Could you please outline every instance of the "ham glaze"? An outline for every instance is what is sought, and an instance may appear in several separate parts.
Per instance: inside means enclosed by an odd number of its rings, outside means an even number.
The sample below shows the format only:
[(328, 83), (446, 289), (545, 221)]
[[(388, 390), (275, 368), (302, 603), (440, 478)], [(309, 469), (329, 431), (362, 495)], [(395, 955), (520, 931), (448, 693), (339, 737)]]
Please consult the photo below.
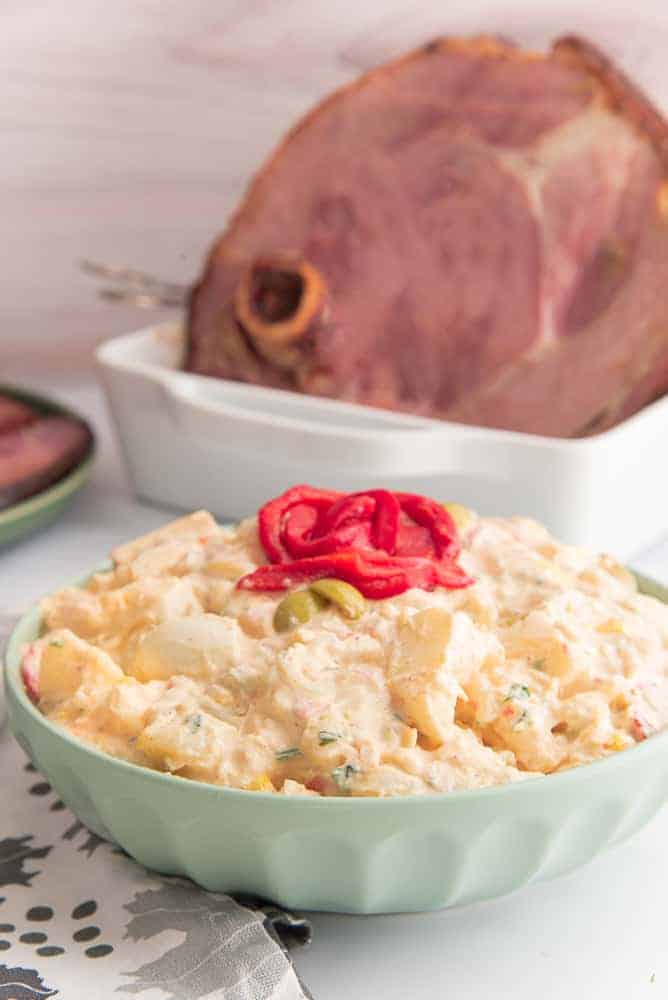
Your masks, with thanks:
[(543, 56), (492, 38), (465, 39), (442, 39), (372, 71), (330, 96), (296, 125), (256, 177), (228, 227), (213, 248), (190, 303), (185, 367), (191, 371), (469, 423), (561, 436), (587, 435), (612, 426), (668, 389), (668, 125), (643, 94), (591, 44), (575, 38), (562, 38)]

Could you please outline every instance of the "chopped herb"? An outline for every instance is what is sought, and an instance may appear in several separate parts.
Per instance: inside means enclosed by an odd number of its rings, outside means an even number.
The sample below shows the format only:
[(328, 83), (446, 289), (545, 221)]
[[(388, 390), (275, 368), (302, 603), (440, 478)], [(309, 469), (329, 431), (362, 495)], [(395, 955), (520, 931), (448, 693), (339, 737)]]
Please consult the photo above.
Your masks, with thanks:
[(58, 640), (54, 640), (49, 642), (49, 646), (58, 648), (62, 648), (64, 645), (64, 641), (59, 639)]
[(201, 728), (202, 722), (202, 716), (199, 714), (198, 714), (188, 717), (187, 721), (189, 725), (189, 731), (194, 734)]
[(297, 747), (290, 747), (276, 752), (275, 757), (277, 761), (284, 761), (302, 755), (301, 749)]
[(529, 714), (525, 709), (521, 714), (515, 721), (512, 726), (512, 730), (523, 730), (527, 728), (529, 724)]
[(531, 666), (535, 669), (541, 671), (545, 669), (546, 662), (546, 658), (538, 658), (532, 662)]
[(359, 773), (359, 769), (355, 764), (347, 763), (334, 769), (331, 774), (333, 780), (341, 790), (348, 790), (350, 780), (354, 775)]
[(335, 742), (341, 738), (341, 734), (331, 731), (323, 730), (320, 731), (318, 736), (319, 740), (319, 745), (322, 746)]
[(530, 690), (526, 685), (515, 683), (509, 687), (508, 694), (504, 700), (505, 702), (516, 699), (523, 700), (530, 698)]

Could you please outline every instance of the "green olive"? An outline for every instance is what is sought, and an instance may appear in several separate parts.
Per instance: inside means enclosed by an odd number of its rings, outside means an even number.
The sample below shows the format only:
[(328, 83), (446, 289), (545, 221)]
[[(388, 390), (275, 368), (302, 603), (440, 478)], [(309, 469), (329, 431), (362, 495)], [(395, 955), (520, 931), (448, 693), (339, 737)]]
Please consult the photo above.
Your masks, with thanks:
[(452, 502), (445, 502), (442, 505), (450, 515), (454, 521), (456, 526), (460, 531), (464, 531), (472, 521), (474, 516), (472, 511), (466, 507), (458, 503)]
[(289, 592), (276, 607), (273, 619), (274, 628), (276, 632), (285, 632), (307, 623), (326, 603), (309, 589)]
[(337, 606), (344, 616), (350, 619), (357, 619), (361, 617), (366, 609), (366, 602), (362, 594), (355, 587), (344, 581), (333, 578), (326, 578), (314, 582), (309, 586), (312, 592)]

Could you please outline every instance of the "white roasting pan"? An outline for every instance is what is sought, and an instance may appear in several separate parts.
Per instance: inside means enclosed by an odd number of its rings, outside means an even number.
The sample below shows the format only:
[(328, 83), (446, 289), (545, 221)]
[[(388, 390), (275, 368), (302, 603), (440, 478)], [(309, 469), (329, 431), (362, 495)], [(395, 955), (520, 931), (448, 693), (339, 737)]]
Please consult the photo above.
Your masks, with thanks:
[(113, 339), (99, 347), (96, 358), (133, 483), (138, 496), (179, 509), (207, 508), (222, 519), (236, 519), (254, 512), (265, 500), (300, 482), (350, 491), (382, 486), (458, 501), (484, 514), (527, 515), (544, 522), (560, 540), (613, 552), (627, 559), (668, 530), (668, 395), (609, 431), (581, 439), (560, 439), (438, 421), (180, 372), (183, 341), (181, 324), (170, 323)]

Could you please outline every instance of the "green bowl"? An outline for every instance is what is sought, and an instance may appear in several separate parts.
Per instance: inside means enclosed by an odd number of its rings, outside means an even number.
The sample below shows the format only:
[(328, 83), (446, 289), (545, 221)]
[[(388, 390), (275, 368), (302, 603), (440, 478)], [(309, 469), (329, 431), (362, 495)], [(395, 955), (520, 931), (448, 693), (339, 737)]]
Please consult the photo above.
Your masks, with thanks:
[[(40, 634), (41, 614), (36, 606), (17, 625), (7, 647), (5, 677), (10, 724), (18, 741), (78, 818), (98, 835), (116, 842), (139, 862), (162, 873), (187, 876), (207, 890), (253, 893), (290, 907), (356, 913), (374, 913), (427, 910), (504, 895), (534, 881), (551, 878), (583, 864), (608, 847), (621, 842), (647, 823), (668, 797), (668, 731), (608, 758), (554, 775), (481, 790), (383, 799), (302, 798), (228, 789), (164, 774), (120, 761), (79, 742), (41, 715), (26, 695), (20, 675), (20, 649)], [(641, 578), (641, 588), (668, 602), (668, 590)]]
[[(28, 498), (0, 511), (0, 547), (17, 541), (26, 535), (45, 527), (57, 518), (88, 479), (94, 459), (94, 439), (87, 455), (68, 473), (51, 486)], [(7, 386), (0, 385), (0, 392), (26, 403), (41, 413), (72, 416), (83, 421), (81, 416), (73, 411), (56, 403), (48, 398)]]

